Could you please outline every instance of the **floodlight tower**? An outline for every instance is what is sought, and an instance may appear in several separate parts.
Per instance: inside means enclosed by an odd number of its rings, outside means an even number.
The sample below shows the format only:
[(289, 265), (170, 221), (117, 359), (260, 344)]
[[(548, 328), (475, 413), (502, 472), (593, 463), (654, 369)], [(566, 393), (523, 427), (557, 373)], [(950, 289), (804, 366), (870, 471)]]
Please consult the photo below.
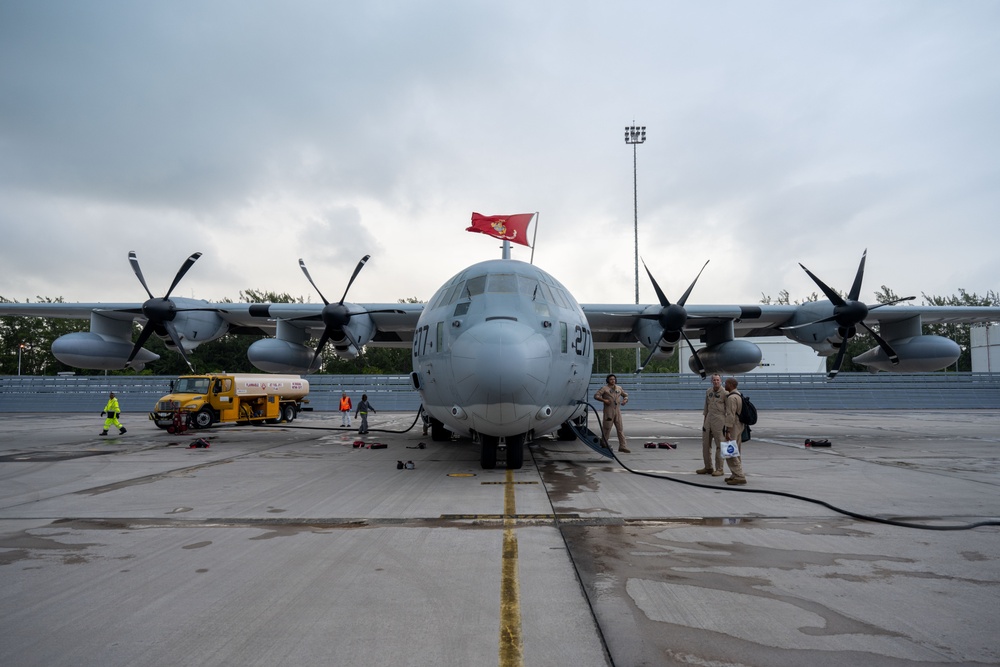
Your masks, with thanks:
[[(634, 269), (635, 303), (639, 305), (639, 283), (638, 260), (637, 183), (637, 146), (645, 142), (646, 138), (646, 127), (633, 125), (625, 127), (625, 143), (633, 146), (634, 222)], [(636, 348), (636, 366), (637, 372), (640, 364), (640, 349)]]
[(635, 303), (639, 304), (639, 283), (638, 260), (638, 239), (637, 206), (637, 145), (644, 143), (646, 139), (646, 126), (640, 126), (632, 125), (625, 128), (625, 143), (633, 146), (633, 165), (634, 187), (634, 249)]

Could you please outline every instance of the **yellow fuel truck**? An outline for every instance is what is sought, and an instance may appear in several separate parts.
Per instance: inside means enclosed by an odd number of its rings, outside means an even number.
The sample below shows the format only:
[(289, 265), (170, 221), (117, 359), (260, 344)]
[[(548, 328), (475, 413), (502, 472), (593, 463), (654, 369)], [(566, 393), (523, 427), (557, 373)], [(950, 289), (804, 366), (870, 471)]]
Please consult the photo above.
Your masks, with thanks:
[(292, 375), (209, 373), (211, 374), (181, 376), (172, 384), (171, 393), (159, 399), (153, 412), (148, 416), (157, 426), (170, 432), (182, 432), (190, 427), (207, 428), (216, 423), (265, 423), (292, 422), (308, 402), (309, 382), (301, 377)]

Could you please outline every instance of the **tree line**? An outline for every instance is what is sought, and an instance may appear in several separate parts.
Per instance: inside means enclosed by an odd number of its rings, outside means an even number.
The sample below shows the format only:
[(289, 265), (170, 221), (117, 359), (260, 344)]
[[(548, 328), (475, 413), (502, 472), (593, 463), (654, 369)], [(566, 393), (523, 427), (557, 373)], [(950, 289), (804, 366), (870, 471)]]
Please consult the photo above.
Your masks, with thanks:
[[(77, 320), (3, 315), (0, 319), (0, 375), (54, 375), (60, 372), (79, 372), (76, 368), (60, 363), (51, 353), (52, 342), (58, 337), (72, 332), (89, 330), (89, 319)], [(331, 345), (323, 352), (323, 372), (329, 374), (406, 374), (412, 370), (410, 348), (367, 347), (354, 359), (337, 357)], [(265, 335), (227, 334), (219, 339), (201, 345), (188, 355), (197, 371), (258, 372), (246, 357), (248, 346)], [(114, 375), (178, 375), (190, 372), (180, 355), (169, 351), (157, 336), (151, 336), (145, 347), (161, 357), (138, 373), (130, 369), (107, 371)], [(595, 350), (593, 374), (635, 372), (637, 356), (635, 349)], [(949, 337), (961, 346), (962, 352), (955, 369), (961, 371), (971, 371), (970, 325), (954, 324), (924, 325), (924, 332)], [(959, 289), (957, 294), (949, 296), (933, 296), (922, 294), (924, 305), (945, 306), (1000, 306), (1000, 294), (991, 290), (982, 296)], [(841, 368), (842, 372), (865, 371), (850, 360), (878, 343), (861, 327), (858, 334), (848, 342), (848, 350)], [(250, 289), (239, 293), (238, 303), (306, 303), (302, 297)], [(676, 352), (668, 358), (651, 361), (644, 370), (650, 373), (678, 373), (678, 356)], [(790, 305), (820, 300), (816, 293), (792, 302), (787, 291), (781, 291), (776, 299), (762, 294), (761, 303)], [(900, 298), (884, 284), (876, 294), (877, 303), (886, 303)], [(37, 303), (65, 303), (62, 298), (37, 297)], [(399, 303), (420, 303), (416, 298), (399, 299)], [(645, 349), (639, 349), (640, 364), (648, 353)], [(16, 302), (0, 296), (0, 303)], [(831, 356), (827, 361), (829, 367), (834, 360)], [(135, 336), (141, 328), (135, 324)], [(228, 298), (221, 303), (235, 303)]]

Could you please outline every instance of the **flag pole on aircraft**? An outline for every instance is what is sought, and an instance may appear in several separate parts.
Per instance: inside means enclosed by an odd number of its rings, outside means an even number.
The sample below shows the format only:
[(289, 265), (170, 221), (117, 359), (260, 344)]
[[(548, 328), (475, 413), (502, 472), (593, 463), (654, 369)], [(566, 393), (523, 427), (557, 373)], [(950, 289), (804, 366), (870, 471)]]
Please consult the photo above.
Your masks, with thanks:
[(533, 265), (533, 259), (534, 251), (537, 235), (538, 220), (539, 216), (539, 212), (536, 211), (534, 214), (535, 225), (533, 230), (533, 234), (531, 247), (532, 249), (529, 263)]
[(510, 259), (510, 242), (521, 244), (531, 247), (527, 240), (527, 227), (537, 213), (527, 214), (501, 215), (487, 216), (474, 212), (471, 219), (471, 226), (466, 231), (482, 233), (504, 240), (503, 259)]

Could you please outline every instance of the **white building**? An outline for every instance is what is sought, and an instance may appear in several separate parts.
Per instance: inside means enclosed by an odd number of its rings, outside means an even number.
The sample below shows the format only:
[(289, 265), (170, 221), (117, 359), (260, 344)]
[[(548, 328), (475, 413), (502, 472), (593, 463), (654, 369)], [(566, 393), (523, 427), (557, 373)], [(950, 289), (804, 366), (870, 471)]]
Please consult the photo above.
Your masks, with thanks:
[(1000, 372), (1000, 326), (988, 325), (973, 325), (970, 332), (971, 352), (971, 363), (973, 372)]

